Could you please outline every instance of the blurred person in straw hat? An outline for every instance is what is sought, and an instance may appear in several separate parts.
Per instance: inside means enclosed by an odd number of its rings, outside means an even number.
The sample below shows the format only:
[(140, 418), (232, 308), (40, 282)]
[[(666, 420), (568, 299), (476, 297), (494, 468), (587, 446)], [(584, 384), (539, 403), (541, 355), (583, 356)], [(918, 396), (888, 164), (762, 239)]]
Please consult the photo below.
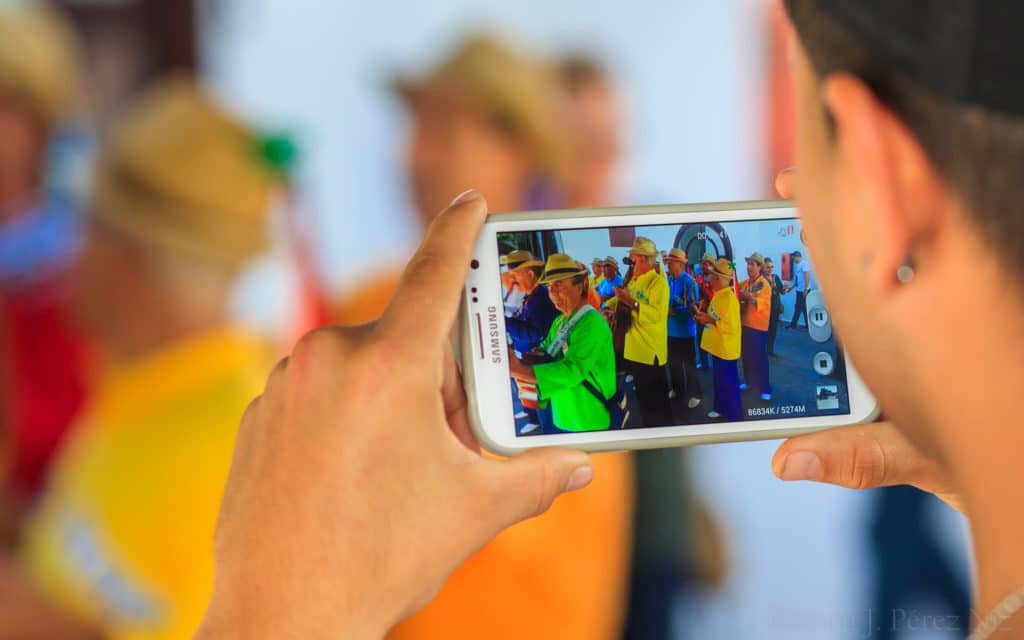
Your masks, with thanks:
[(79, 317), (101, 349), (104, 370), (90, 406), (57, 457), (40, 504), (25, 529), (19, 568), (28, 579), (21, 589), (10, 565), (2, 573), (4, 598), (0, 598), (0, 628), (16, 637), (182, 638), (193, 634), (211, 593), (214, 525), (233, 450), (238, 417), (262, 387), (270, 356), (261, 341), (230, 325), (226, 303), (239, 270), (268, 246), (266, 216), (280, 182), (277, 170), (263, 154), (263, 139), (224, 111), (189, 77), (171, 77), (154, 85), (118, 120), (100, 149), (87, 240), (76, 270)]
[[(393, 82), (393, 89), (411, 114), (412, 127), (407, 143), (406, 168), (415, 208), (424, 226), (447, 205), (452, 193), (458, 193), (470, 185), (487, 195), (492, 211), (512, 211), (530, 208), (529, 195), (540, 176), (553, 175), (564, 156), (565, 143), (561, 131), (558, 107), (559, 91), (555, 74), (548, 64), (490, 35), (473, 35), (460, 42), (452, 53), (433, 70), (418, 78), (399, 76)], [(382, 312), (396, 284), (400, 268), (396, 268), (367, 283), (344, 300), (337, 309), (336, 320), (350, 325), (374, 319)]]
[(7, 507), (1, 519), (12, 523), (37, 493), (52, 456), (85, 400), (88, 374), (83, 340), (75, 330), (70, 311), (68, 272), (80, 239), (80, 222), (70, 203), (60, 198), (48, 186), (52, 171), (51, 142), (69, 129), (81, 108), (77, 41), (72, 30), (59, 13), (42, 2), (0, 6), (0, 318), (7, 327), (0, 353), (0, 395), (6, 396), (8, 409), (0, 419), (0, 430), (7, 430), (9, 468), (0, 470), (0, 501)]
[(510, 359), (510, 369), (513, 377), (535, 384), (542, 403), (550, 406), (553, 422), (557, 432), (577, 432), (609, 429), (610, 416), (606, 406), (591, 389), (605, 398), (611, 397), (616, 391), (616, 365), (611, 330), (598, 310), (587, 303), (587, 269), (569, 256), (555, 253), (548, 258), (541, 282), (549, 287), (552, 300), (560, 313), (540, 347), (551, 357), (550, 361), (531, 365), (525, 364), (513, 353)]
[(772, 396), (768, 356), (768, 332), (771, 320), (772, 304), (772, 284), (764, 274), (765, 260), (761, 253), (755, 252), (746, 259), (748, 278), (739, 283), (742, 324), (741, 348), (743, 360), (743, 373), (744, 383), (740, 385), (740, 390), (744, 391), (751, 387), (756, 387), (762, 401), (769, 402)]
[(694, 319), (703, 326), (701, 348), (711, 354), (714, 392), (714, 409), (707, 414), (710, 419), (723, 418), (730, 422), (742, 420), (742, 409), (739, 385), (738, 361), (741, 355), (741, 327), (740, 304), (734, 289), (735, 267), (727, 258), (719, 258), (710, 267), (709, 276), (714, 295), (707, 309), (696, 313)]
[[(629, 456), (620, 454), (596, 456), (597, 479), (588, 489), (563, 499), (542, 517), (510, 528), (470, 558), (447, 582), (430, 606), (395, 629), (391, 635), (398, 640), (428, 638), (521, 638), (571, 640), (588, 640), (618, 637), (624, 609), (632, 487)], [(415, 205), (425, 224), (447, 206), (453, 194), (471, 186), (486, 194), (491, 211), (524, 209), (529, 205), (529, 193), (538, 175), (553, 174), (564, 153), (557, 80), (549, 65), (500, 40), (485, 36), (471, 36), (460, 43), (446, 60), (423, 77), (396, 81), (397, 92), (409, 108), (413, 125), (408, 148), (408, 169)], [(343, 324), (356, 324), (375, 319), (385, 310), (401, 271), (396, 264), (394, 271), (370, 282), (336, 307), (335, 320)]]
[(624, 359), (627, 370), (635, 378), (642, 423), (646, 427), (673, 425), (673, 417), (666, 391), (666, 366), (668, 362), (668, 327), (669, 287), (667, 281), (657, 270), (658, 249), (652, 240), (637, 236), (630, 250), (629, 257), (633, 264), (633, 277), (628, 286), (615, 288), (616, 297), (604, 303), (612, 312), (623, 304), (631, 310), (632, 322), (625, 335)]

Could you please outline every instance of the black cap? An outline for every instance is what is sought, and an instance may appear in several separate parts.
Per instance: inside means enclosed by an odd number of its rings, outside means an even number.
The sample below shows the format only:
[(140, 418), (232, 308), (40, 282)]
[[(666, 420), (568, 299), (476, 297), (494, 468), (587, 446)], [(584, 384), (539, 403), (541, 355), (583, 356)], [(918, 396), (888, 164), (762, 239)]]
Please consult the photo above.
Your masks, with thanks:
[(1024, 115), (1024, 37), (1021, 32), (1024, 22), (1024, 0), (818, 0), (819, 8), (831, 15), (882, 61), (939, 95), (959, 103), (975, 105), (999, 112)]

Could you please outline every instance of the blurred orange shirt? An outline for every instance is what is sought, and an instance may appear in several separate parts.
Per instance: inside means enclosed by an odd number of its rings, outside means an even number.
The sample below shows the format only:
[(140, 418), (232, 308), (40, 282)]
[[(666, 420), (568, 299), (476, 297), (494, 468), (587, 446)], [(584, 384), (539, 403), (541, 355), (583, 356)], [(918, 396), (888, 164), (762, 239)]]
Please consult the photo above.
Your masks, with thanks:
[[(633, 490), (632, 458), (625, 454), (594, 455), (595, 481), (587, 489), (560, 497), (546, 514), (508, 529), (467, 560), (449, 579), (432, 603), (421, 612), (396, 627), (389, 636), (392, 640), (417, 640), (441, 638), (448, 640), (548, 640), (601, 640), (621, 637), (626, 595), (630, 543)], [(358, 324), (376, 319), (385, 308), (399, 278), (397, 273), (382, 277), (336, 307), (335, 321), (344, 324)]]

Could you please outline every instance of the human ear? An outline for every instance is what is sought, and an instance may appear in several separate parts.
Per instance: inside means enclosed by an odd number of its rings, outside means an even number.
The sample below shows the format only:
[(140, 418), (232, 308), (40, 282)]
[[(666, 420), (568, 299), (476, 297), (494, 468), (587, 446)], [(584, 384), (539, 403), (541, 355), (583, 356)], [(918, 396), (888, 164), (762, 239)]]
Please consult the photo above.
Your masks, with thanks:
[(834, 142), (838, 166), (844, 174), (844, 196), (862, 217), (862, 233), (849, 236), (862, 244), (852, 249), (859, 258), (858, 270), (865, 283), (882, 293), (890, 291), (901, 284), (896, 275), (900, 268), (917, 261), (918, 255), (940, 222), (944, 190), (940, 176), (936, 173), (919, 141), (902, 120), (886, 106), (862, 80), (848, 73), (833, 73), (822, 80), (822, 98), (836, 125)]

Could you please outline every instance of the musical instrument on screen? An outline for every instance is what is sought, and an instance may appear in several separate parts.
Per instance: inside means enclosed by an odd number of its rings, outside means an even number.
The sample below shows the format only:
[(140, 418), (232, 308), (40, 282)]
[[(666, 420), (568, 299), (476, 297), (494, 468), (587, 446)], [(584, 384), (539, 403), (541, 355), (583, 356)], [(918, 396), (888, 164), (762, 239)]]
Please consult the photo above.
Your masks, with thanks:
[[(617, 354), (623, 353), (625, 344), (625, 338), (626, 334), (631, 327), (633, 319), (632, 316), (633, 309), (618, 302), (610, 319), (610, 324), (613, 334), (613, 342), (614, 348)], [(628, 269), (623, 279), (623, 282), (620, 288), (627, 288), (633, 276), (634, 270), (634, 263), (627, 257), (623, 262), (628, 265)]]

